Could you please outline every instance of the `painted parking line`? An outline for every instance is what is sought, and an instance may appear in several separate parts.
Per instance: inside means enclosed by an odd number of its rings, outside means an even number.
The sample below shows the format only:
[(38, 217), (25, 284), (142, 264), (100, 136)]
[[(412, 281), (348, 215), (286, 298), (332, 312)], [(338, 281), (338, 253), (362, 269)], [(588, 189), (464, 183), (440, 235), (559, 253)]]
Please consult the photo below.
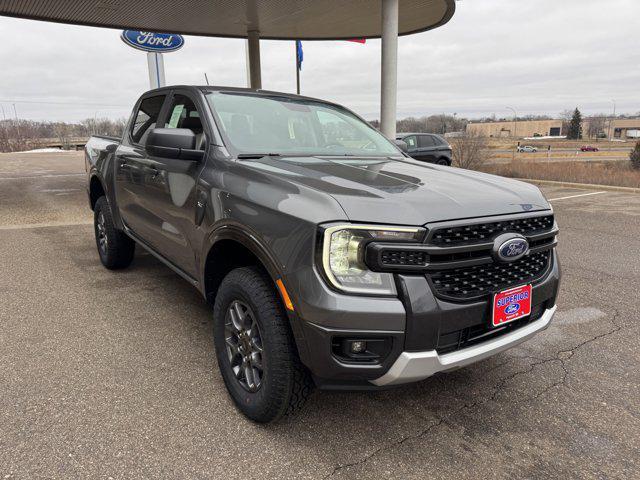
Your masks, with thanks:
[(608, 193), (605, 191), (599, 191), (597, 192), (593, 192), (587, 193), (568, 196), (550, 199), (547, 201), (555, 201), (569, 199), (587, 196), (595, 195), (599, 194)]
[(82, 222), (66, 223), (62, 222), (40, 223), (17, 225), (0, 225), (0, 231), (7, 230), (19, 230), (34, 229), (54, 227), (67, 227), (80, 226), (93, 225), (93, 222), (89, 221)]
[(49, 178), (62, 177), (69, 177), (82, 176), (86, 176), (86, 174), (80, 173), (75, 173), (71, 174), (48, 174), (40, 175), (24, 176), (20, 176), (0, 177), (0, 180), (8, 180), (29, 179)]

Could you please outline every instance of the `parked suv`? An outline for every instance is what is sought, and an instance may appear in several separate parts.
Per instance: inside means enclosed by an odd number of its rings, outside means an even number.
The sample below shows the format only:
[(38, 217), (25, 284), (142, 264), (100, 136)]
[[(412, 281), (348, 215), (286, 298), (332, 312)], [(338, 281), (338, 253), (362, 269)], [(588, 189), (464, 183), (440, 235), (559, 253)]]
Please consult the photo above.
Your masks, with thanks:
[(354, 113), (338, 105), (311, 98), (259, 90), (210, 87), (177, 86), (148, 91), (136, 103), (121, 139), (95, 136), (88, 141), (85, 152), (89, 199), (94, 215), (96, 244), (102, 265), (113, 270), (130, 266), (136, 247), (142, 247), (200, 291), (212, 308), (214, 342), (220, 373), (237, 408), (254, 421), (270, 422), (301, 407), (314, 386), (326, 389), (377, 389), (421, 380), (436, 373), (462, 367), (511, 347), (547, 328), (555, 311), (560, 272), (555, 248), (557, 228), (551, 207), (536, 186), (482, 173), (428, 164), (411, 158)]
[(421, 133), (402, 133), (396, 135), (396, 140), (405, 142), (407, 146), (407, 153), (414, 159), (436, 164), (449, 166), (452, 164), (451, 155), (452, 149), (446, 140), (440, 136), (435, 134)]

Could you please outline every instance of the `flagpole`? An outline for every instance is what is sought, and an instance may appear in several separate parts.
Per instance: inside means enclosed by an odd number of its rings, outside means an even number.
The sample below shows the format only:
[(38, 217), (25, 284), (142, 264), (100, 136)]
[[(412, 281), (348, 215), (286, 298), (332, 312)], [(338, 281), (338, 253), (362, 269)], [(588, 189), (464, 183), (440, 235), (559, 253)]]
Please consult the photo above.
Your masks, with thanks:
[(300, 67), (298, 55), (298, 44), (296, 40), (294, 43), (295, 52), (295, 56), (296, 78), (296, 92), (299, 96), (300, 94)]

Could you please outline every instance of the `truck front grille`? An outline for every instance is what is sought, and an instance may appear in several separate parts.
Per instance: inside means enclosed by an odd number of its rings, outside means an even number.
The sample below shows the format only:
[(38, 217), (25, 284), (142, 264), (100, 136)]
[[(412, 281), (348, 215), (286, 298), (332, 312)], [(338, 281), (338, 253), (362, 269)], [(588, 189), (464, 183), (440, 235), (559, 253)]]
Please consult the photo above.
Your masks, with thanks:
[[(381, 272), (424, 274), (436, 296), (446, 300), (464, 302), (486, 299), (496, 292), (521, 285), (538, 282), (550, 271), (558, 231), (552, 215), (530, 213), (510, 216), (487, 218), (485, 223), (479, 223), (478, 219), (474, 219), (427, 225), (427, 234), (423, 244), (408, 244), (385, 242), (370, 242), (364, 250), (364, 261), (372, 271)], [(505, 262), (498, 259), (494, 249), (494, 239), (505, 233), (519, 233), (528, 239), (529, 252), (517, 261)]]
[(485, 223), (479, 223), (447, 227), (443, 227), (433, 230), (430, 234), (430, 243), (434, 245), (441, 246), (461, 245), (487, 241), (505, 232), (514, 232), (527, 236), (551, 230), (554, 224), (554, 219), (553, 215), (546, 215), (544, 216), (521, 218)]
[(549, 250), (525, 256), (519, 260), (511, 263), (491, 263), (461, 268), (433, 272), (428, 275), (435, 293), (442, 297), (457, 300), (464, 300), (476, 298), (488, 295), (493, 292), (504, 290), (510, 287), (532, 283), (542, 278), (549, 268), (551, 255)]
[(415, 266), (424, 265), (428, 258), (427, 252), (409, 251), (397, 249), (398, 250), (386, 250), (380, 254), (380, 258), (381, 264), (389, 266), (395, 265), (408, 266)]

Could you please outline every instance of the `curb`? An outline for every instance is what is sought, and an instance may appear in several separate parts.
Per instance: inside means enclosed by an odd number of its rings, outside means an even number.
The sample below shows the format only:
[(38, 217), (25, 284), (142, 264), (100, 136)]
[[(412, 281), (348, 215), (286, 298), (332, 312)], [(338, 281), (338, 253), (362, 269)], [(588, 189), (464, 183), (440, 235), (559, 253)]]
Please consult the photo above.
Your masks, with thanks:
[(557, 181), (543, 180), (537, 179), (515, 178), (517, 180), (542, 185), (565, 187), (572, 188), (593, 190), (595, 189), (600, 190), (621, 192), (630, 193), (640, 193), (640, 188), (639, 188), (605, 185), (576, 183)]

